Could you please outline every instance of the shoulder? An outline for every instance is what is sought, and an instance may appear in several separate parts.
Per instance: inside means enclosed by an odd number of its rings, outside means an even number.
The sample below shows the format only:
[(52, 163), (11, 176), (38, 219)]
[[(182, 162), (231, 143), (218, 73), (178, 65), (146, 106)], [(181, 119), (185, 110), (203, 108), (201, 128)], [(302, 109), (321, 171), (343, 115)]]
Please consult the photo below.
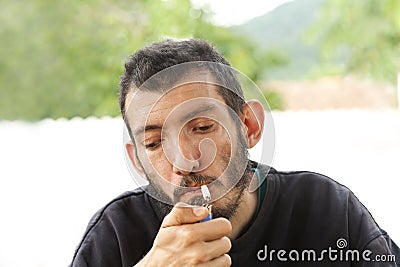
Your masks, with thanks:
[(87, 233), (94, 226), (100, 222), (104, 217), (108, 216), (112, 216), (116, 213), (120, 214), (125, 210), (131, 212), (135, 212), (139, 208), (143, 207), (143, 203), (145, 203), (147, 198), (146, 194), (142, 188), (138, 188), (132, 191), (128, 191), (123, 193), (109, 202), (103, 207), (99, 210), (95, 214), (90, 221), (88, 226)]
[(76, 250), (73, 262), (86, 259), (96, 266), (98, 265), (96, 261), (97, 258), (114, 264), (117, 260), (121, 260), (121, 256), (118, 248), (125, 247), (134, 248), (133, 240), (143, 240), (148, 242), (153, 238), (154, 232), (159, 227), (159, 222), (149, 201), (148, 195), (140, 188), (126, 192), (115, 198), (108, 203), (95, 214), (90, 221), (87, 227), (83, 237)]
[(320, 198), (325, 199), (330, 198), (334, 198), (342, 201), (347, 200), (354, 195), (351, 190), (344, 185), (325, 175), (316, 172), (308, 171), (279, 171), (271, 167), (268, 174), (270, 183), (275, 183), (277, 188), (280, 192), (280, 193), (285, 195), (289, 194), (294, 198), (298, 197), (301, 198), (308, 197), (306, 198), (316, 199)]
[(306, 171), (294, 171), (286, 172), (271, 170), (271, 176), (270, 180), (274, 180), (279, 190), (277, 203), (289, 203), (290, 206), (304, 214), (310, 214), (311, 217), (316, 218), (319, 223), (325, 223), (331, 229), (336, 227), (343, 233), (342, 237), (347, 237), (353, 247), (361, 248), (366, 246), (368, 243), (382, 235), (382, 231), (368, 210), (353, 193), (350, 189), (329, 177), (325, 175), (314, 172)]
[(274, 169), (272, 173), (278, 176), (282, 182), (299, 185), (300, 184), (315, 185), (319, 186), (324, 185), (330, 187), (330, 186), (342, 188), (346, 190), (350, 190), (348, 188), (329, 177), (325, 175), (316, 172), (308, 171), (278, 171)]
[(330, 212), (334, 215), (339, 213), (349, 219), (353, 219), (355, 215), (363, 217), (366, 213), (372, 218), (368, 211), (349, 188), (344, 185), (325, 175), (316, 172), (308, 171), (278, 171), (272, 168), (270, 172), (270, 177), (268, 181), (275, 185), (277, 193), (277, 197), (282, 201), (293, 203), (293, 205), (311, 209), (315, 212), (319, 211), (319, 212), (327, 214)]
[(96, 212), (89, 222), (83, 239), (91, 235), (96, 228), (104, 228), (105, 224), (107, 229), (111, 229), (108, 224), (112, 226), (116, 231), (120, 228), (124, 227), (128, 222), (136, 225), (141, 224), (145, 221), (159, 223), (153, 207), (150, 202), (150, 198), (145, 191), (140, 187), (132, 191), (128, 191), (123, 193), (106, 204), (106, 205)]

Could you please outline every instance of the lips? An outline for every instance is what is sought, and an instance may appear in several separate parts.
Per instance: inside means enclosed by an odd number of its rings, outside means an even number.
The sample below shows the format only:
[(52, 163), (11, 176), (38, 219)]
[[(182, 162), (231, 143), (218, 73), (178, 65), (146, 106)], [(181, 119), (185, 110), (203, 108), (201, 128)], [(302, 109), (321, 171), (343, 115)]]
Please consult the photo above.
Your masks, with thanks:
[(209, 187), (211, 183), (213, 184), (215, 183), (220, 184), (218, 181), (218, 177), (206, 175), (202, 175), (190, 174), (190, 175), (182, 177), (181, 183), (175, 189), (173, 194), (173, 198), (178, 201), (186, 194), (190, 195), (199, 194), (201, 195), (201, 188), (199, 188), (203, 185), (208, 185)]
[(202, 184), (196, 184), (188, 186), (189, 187), (182, 188), (179, 190), (179, 194), (180, 196), (184, 195), (188, 193), (195, 193), (195, 191), (199, 191), (197, 192), (201, 193), (201, 187), (202, 185), (206, 185), (206, 183)]

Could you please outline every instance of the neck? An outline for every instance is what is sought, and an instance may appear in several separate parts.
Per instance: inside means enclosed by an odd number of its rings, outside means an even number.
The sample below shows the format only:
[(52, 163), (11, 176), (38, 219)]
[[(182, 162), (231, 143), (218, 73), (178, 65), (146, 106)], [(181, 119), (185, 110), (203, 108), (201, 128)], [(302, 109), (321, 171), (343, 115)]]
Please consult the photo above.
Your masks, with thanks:
[(232, 233), (228, 237), (232, 240), (236, 239), (249, 227), (252, 220), (255, 215), (257, 207), (258, 201), (258, 190), (253, 192), (249, 192), (247, 188), (243, 193), (243, 198), (234, 216), (230, 220), (232, 227)]

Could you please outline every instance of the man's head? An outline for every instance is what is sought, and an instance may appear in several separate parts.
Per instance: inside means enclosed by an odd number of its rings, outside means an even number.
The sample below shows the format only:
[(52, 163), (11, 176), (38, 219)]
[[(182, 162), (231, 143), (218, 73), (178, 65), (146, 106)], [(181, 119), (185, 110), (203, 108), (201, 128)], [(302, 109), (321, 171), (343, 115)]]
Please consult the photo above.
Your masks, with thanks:
[[(129, 57), (125, 65), (125, 73), (121, 76), (119, 102), (122, 115), (129, 129), (129, 123), (126, 119), (125, 113), (127, 108), (126, 101), (128, 95), (141, 87), (149, 78), (163, 70), (182, 63), (203, 61), (212, 62), (225, 65), (230, 66), (229, 62), (208, 43), (202, 40), (196, 39), (178, 41), (168, 40), (152, 44), (137, 51)], [(223, 83), (228, 83), (235, 87), (230, 90), (218, 88), (218, 92), (224, 99), (227, 105), (237, 113), (241, 110), (244, 103), (244, 98), (242, 90), (233, 71), (226, 73), (229, 68), (220, 68), (214, 71), (217, 75), (220, 73), (218, 78), (222, 80), (228, 80)], [(205, 69), (215, 66), (218, 68), (217, 64), (209, 66), (205, 66)], [(173, 77), (171, 77), (170, 84), (174, 83)], [(160, 89), (156, 85), (154, 90)], [(236, 90), (233, 93), (232, 89)]]
[[(213, 197), (214, 215), (231, 218), (240, 202), (243, 192), (247, 187), (250, 180), (250, 174), (247, 153), (247, 148), (254, 146), (259, 141), (262, 132), (263, 114), (262, 106), (257, 102), (245, 103), (240, 84), (234, 72), (229, 66), (228, 61), (206, 42), (201, 40), (169, 41), (153, 44), (138, 51), (130, 57), (125, 65), (126, 70), (121, 79), (120, 90), (120, 108), (133, 143), (126, 146), (129, 157), (137, 171), (147, 178), (149, 182), (148, 192), (163, 202), (171, 204), (181, 201), (193, 204), (202, 204), (199, 186), (207, 183)], [(168, 205), (160, 204), (168, 212)]]

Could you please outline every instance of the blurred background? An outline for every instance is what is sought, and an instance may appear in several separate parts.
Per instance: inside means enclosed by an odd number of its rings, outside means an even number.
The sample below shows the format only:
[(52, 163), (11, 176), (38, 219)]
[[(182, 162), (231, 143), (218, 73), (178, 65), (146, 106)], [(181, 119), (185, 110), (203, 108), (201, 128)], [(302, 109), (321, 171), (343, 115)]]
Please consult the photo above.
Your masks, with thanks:
[[(400, 0), (286, 0), (263, 1), (160, 0), (114, 1), (106, 0), (72, 1), (33, 0), (29, 1), (3, 1), (0, 11), (0, 219), (0, 266), (67, 266), (91, 216), (115, 196), (137, 186), (126, 169), (122, 147), (122, 133), (123, 125), (118, 106), (118, 85), (125, 59), (136, 50), (150, 43), (168, 38), (203, 38), (213, 43), (232, 65), (256, 82), (270, 105), (275, 123), (277, 145), (273, 166), (280, 170), (309, 170), (323, 173), (348, 186), (368, 208), (378, 223), (399, 245), (400, 237), (397, 190), (400, 185), (398, 167), (400, 156), (400, 84)], [(259, 153), (256, 147), (252, 155)]]

